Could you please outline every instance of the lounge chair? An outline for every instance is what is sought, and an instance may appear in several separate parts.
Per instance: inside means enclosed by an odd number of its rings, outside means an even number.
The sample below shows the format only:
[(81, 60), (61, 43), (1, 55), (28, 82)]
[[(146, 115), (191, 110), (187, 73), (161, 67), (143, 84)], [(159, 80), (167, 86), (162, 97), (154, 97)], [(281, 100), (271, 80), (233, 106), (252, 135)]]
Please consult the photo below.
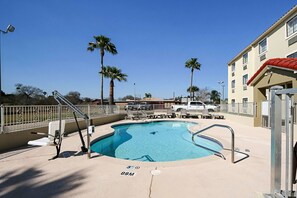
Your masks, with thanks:
[(189, 117), (195, 118), (199, 118), (200, 115), (201, 117), (202, 113), (203, 112), (196, 110), (190, 110), (188, 111), (187, 111), (189, 115)]
[(164, 118), (166, 115), (167, 114), (163, 111), (161, 110), (158, 110), (154, 111), (154, 118)]
[(201, 118), (206, 119), (212, 119), (212, 115), (209, 113), (208, 109), (205, 109), (202, 111)]
[(186, 109), (181, 109), (180, 113), (180, 117), (183, 118), (189, 118), (189, 114), (188, 114)]
[(138, 118), (141, 119), (146, 119), (151, 117), (149, 116), (148, 115), (145, 111), (144, 111), (142, 109), (138, 115)]
[[(35, 146), (55, 146), (57, 154), (52, 158), (50, 159), (55, 159), (59, 157), (62, 142), (62, 138), (64, 134), (65, 126), (65, 120), (60, 120), (56, 121), (53, 121), (49, 123), (48, 130), (48, 137), (44, 137), (36, 140), (29, 141), (28, 144), (28, 145)], [(42, 135), (46, 135), (43, 133), (32, 132), (32, 134)]]
[(173, 118), (174, 117), (174, 113), (172, 109), (167, 109), (167, 111), (165, 117), (169, 118)]
[(212, 117), (215, 119), (224, 119), (224, 115), (218, 114), (212, 114), (211, 112)]
[(126, 115), (125, 119), (130, 119), (134, 120), (137, 119), (137, 115), (136, 117), (132, 112), (128, 110), (127, 113), (127, 117)]

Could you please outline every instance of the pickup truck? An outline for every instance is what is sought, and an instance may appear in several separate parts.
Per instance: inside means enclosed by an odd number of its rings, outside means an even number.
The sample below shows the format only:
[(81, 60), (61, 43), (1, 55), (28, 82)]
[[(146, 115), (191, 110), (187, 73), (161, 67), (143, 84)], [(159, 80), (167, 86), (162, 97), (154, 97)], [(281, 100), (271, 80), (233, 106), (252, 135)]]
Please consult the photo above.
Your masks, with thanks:
[(218, 107), (214, 105), (207, 105), (204, 103), (200, 101), (191, 101), (186, 105), (174, 105), (172, 106), (172, 110), (177, 111), (181, 111), (181, 109), (190, 110), (199, 110), (197, 111), (201, 110), (202, 111), (204, 109), (208, 109), (209, 112), (213, 112), (217, 110)]
[(152, 108), (152, 105), (145, 102), (137, 103), (130, 102), (125, 106), (125, 110), (152, 110), (153, 106)]

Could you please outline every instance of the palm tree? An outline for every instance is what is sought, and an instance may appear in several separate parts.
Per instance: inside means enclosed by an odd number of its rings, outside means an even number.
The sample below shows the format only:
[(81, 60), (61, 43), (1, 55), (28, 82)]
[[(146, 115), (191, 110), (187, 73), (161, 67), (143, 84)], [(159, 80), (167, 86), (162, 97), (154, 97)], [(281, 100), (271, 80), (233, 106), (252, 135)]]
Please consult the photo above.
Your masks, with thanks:
[(216, 90), (212, 90), (210, 94), (210, 98), (213, 102), (217, 104), (220, 103), (220, 93)]
[[(193, 74), (195, 69), (198, 70), (200, 70), (201, 65), (197, 60), (197, 58), (192, 58), (188, 60), (187, 60), (185, 64), (186, 69), (187, 68), (190, 68), (191, 70), (191, 75), (190, 88), (192, 88), (193, 84), (192, 86), (193, 82)], [(192, 89), (190, 92), (191, 93), (193, 93)], [(190, 98), (192, 98), (191, 94), (190, 93)]]
[(105, 52), (105, 51), (110, 53), (113, 55), (117, 54), (117, 50), (114, 44), (112, 42), (111, 44), (111, 39), (102, 35), (98, 36), (94, 36), (95, 42), (89, 42), (87, 50), (92, 52), (93, 51), (96, 49), (100, 50), (101, 64), (101, 100), (101, 104), (103, 104), (103, 67), (104, 69), (103, 59)]
[(106, 66), (105, 68), (104, 66), (102, 73), (104, 77), (109, 78), (110, 78), (110, 88), (109, 101), (109, 105), (113, 105), (114, 103), (114, 80), (118, 80), (119, 82), (123, 81), (127, 81), (127, 74), (122, 73), (121, 69), (116, 68), (118, 67), (110, 66)]
[(143, 97), (147, 98), (151, 98), (152, 96), (152, 94), (150, 93), (145, 93), (145, 96)]
[(189, 87), (187, 90), (188, 93), (189, 91), (190, 95), (193, 94), (193, 98), (195, 98), (195, 92), (198, 92), (199, 90), (200, 89), (196, 86), (191, 86), (193, 87)]

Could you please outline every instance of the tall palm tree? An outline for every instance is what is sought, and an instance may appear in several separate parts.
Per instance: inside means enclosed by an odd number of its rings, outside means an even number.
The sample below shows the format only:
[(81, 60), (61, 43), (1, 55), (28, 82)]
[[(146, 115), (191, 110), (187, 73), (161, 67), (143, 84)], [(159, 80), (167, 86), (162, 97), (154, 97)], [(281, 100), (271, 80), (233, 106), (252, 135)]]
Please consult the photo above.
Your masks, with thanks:
[(104, 77), (109, 78), (110, 78), (110, 86), (109, 101), (109, 105), (113, 105), (114, 103), (114, 80), (118, 80), (119, 82), (123, 81), (127, 81), (127, 74), (122, 73), (121, 69), (116, 68), (118, 67), (111, 66), (107, 66), (103, 68), (103, 72), (102, 73)]
[[(197, 58), (192, 58), (188, 60), (187, 60), (185, 64), (186, 69), (187, 68), (190, 68), (191, 70), (191, 77), (190, 84), (190, 88), (192, 88), (193, 80), (193, 74), (195, 69), (198, 70), (200, 70), (201, 65), (197, 60)], [(190, 98), (192, 98), (192, 96), (190, 93)], [(192, 89), (190, 92), (191, 93), (193, 93)]]
[(117, 50), (114, 44), (112, 42), (111, 44), (111, 39), (102, 35), (98, 36), (94, 36), (95, 42), (89, 42), (87, 50), (92, 52), (93, 51), (96, 49), (100, 50), (101, 64), (101, 100), (101, 104), (103, 104), (103, 70), (104, 66), (103, 62), (103, 58), (105, 54), (105, 51), (110, 53), (113, 55), (117, 54)]

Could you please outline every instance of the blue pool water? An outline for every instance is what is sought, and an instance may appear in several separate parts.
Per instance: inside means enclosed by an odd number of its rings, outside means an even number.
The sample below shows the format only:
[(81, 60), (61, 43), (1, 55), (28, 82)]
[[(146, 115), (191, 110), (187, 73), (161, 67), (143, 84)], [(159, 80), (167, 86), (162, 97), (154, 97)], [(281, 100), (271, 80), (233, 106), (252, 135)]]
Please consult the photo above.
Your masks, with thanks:
[[(113, 126), (115, 131), (114, 134), (106, 138), (99, 140), (91, 145), (91, 150), (98, 153), (112, 157), (130, 160), (145, 161), (154, 162), (175, 161), (179, 160), (199, 158), (211, 155), (214, 153), (196, 146), (192, 143), (191, 136), (187, 128), (195, 123), (171, 121), (158, 121), (156, 122), (125, 124)], [(211, 140), (199, 137), (195, 137), (195, 142), (216, 151), (222, 150), (221, 145)]]

